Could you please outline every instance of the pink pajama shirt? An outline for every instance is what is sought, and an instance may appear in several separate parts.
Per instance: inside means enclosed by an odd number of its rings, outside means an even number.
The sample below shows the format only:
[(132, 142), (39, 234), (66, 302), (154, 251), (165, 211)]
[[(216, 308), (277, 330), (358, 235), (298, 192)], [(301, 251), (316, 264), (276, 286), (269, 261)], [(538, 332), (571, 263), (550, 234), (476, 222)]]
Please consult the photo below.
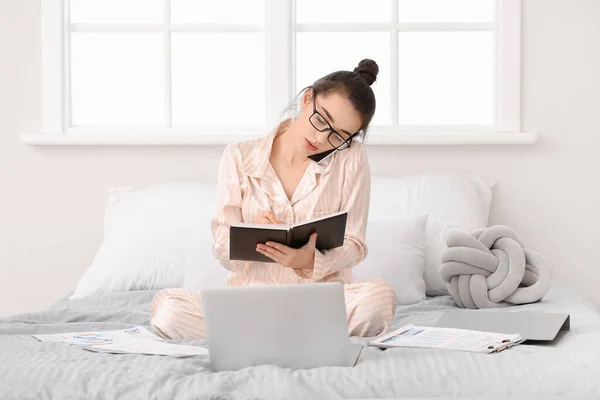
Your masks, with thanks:
[[(370, 194), (370, 171), (365, 149), (362, 144), (355, 143), (348, 149), (334, 153), (318, 163), (312, 160), (290, 200), (288, 198), (269, 160), (272, 145), (276, 134), (275, 130), (263, 138), (227, 146), (219, 166), (217, 197), (217, 211), (212, 221), (215, 256), (230, 273), (225, 283), (230, 286), (277, 284), (297, 284), (319, 282), (343, 282), (350, 336), (375, 336), (387, 330), (391, 323), (396, 307), (396, 296), (390, 285), (380, 279), (357, 282), (352, 281), (352, 268), (367, 256), (365, 241)], [(274, 263), (229, 260), (229, 228), (232, 223), (243, 222), (253, 223), (265, 211), (272, 207), (278, 219), (287, 224), (291, 224), (345, 210), (348, 214), (344, 246), (327, 251), (315, 250), (314, 270), (296, 270)], [(205, 337), (204, 321), (200, 293), (183, 289), (174, 288), (159, 291), (152, 302), (152, 326), (161, 336), (180, 339)]]

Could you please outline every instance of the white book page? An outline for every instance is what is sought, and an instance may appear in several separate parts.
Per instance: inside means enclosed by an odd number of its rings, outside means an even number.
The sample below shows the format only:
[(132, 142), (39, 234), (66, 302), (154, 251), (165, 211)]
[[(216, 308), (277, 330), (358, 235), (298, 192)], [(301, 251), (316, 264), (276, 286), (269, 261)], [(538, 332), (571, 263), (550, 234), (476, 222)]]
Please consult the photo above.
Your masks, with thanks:
[(324, 220), (347, 213), (347, 211), (340, 211), (328, 215), (316, 218), (301, 222), (291, 225), (292, 230), (293, 228), (319, 221)]
[(309, 224), (315, 222), (328, 219), (337, 216), (342, 215), (347, 213), (347, 211), (340, 211), (328, 215), (319, 217), (296, 223), (292, 225), (280, 224), (264, 224), (242, 223), (235, 223), (231, 224), (231, 227), (250, 228), (262, 229), (281, 230), (285, 230), (287, 231), (293, 228)]
[(263, 229), (274, 230), (282, 230), (286, 231), (290, 230), (290, 226), (283, 224), (262, 224), (240, 223), (233, 223), (230, 227), (247, 228)]

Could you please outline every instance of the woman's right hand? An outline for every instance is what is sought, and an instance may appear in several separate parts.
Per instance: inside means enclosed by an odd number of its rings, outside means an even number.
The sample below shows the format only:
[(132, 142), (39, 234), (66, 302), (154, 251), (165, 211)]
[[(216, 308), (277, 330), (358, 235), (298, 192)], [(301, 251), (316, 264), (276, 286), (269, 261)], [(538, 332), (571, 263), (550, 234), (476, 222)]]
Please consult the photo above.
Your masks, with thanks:
[(263, 214), (258, 216), (256, 222), (258, 224), (283, 224), (283, 222), (278, 220), (275, 214), (272, 210), (268, 210), (263, 212)]

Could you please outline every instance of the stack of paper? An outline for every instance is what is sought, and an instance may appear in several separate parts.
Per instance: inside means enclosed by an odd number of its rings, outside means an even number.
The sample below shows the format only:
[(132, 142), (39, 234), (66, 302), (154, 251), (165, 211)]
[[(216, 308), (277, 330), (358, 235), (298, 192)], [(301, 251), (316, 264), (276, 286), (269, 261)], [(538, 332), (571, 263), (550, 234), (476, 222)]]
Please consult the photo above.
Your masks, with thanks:
[(401, 347), (431, 348), (457, 350), (488, 353), (498, 352), (523, 342), (523, 338), (517, 334), (504, 334), (460, 329), (406, 325), (390, 333), (377, 338), (371, 342), (371, 345), (382, 348)]
[(60, 342), (75, 345), (82, 345), (84, 349), (96, 352), (101, 352), (119, 354), (134, 354), (161, 355), (179, 357), (202, 355), (208, 354), (208, 350), (202, 347), (172, 344), (166, 342), (143, 327), (137, 327), (129, 329), (110, 331), (79, 332), (45, 335), (32, 335), (37, 339), (43, 342)]
[(158, 355), (162, 355), (176, 357), (183, 357), (208, 354), (208, 350), (205, 348), (195, 346), (171, 344), (161, 341), (155, 341), (142, 340), (133, 342), (118, 344), (99, 345), (87, 347), (84, 349), (96, 352), (101, 352), (117, 354), (135, 354)]

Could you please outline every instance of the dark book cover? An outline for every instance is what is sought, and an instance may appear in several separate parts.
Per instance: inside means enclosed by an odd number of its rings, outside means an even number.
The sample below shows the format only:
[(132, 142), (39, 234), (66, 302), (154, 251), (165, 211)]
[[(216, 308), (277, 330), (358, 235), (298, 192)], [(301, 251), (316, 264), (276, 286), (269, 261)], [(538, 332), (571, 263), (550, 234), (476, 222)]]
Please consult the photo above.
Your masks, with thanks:
[(329, 250), (343, 245), (348, 212), (342, 211), (328, 216), (310, 220), (289, 226), (285, 225), (265, 224), (247, 224), (243, 223), (233, 224), (230, 228), (230, 260), (237, 260), (268, 262), (275, 262), (269, 258), (256, 251), (256, 246), (271, 241), (283, 244), (293, 248), (300, 248), (307, 243), (312, 233), (317, 232), (318, 236), (316, 246), (317, 250)]

